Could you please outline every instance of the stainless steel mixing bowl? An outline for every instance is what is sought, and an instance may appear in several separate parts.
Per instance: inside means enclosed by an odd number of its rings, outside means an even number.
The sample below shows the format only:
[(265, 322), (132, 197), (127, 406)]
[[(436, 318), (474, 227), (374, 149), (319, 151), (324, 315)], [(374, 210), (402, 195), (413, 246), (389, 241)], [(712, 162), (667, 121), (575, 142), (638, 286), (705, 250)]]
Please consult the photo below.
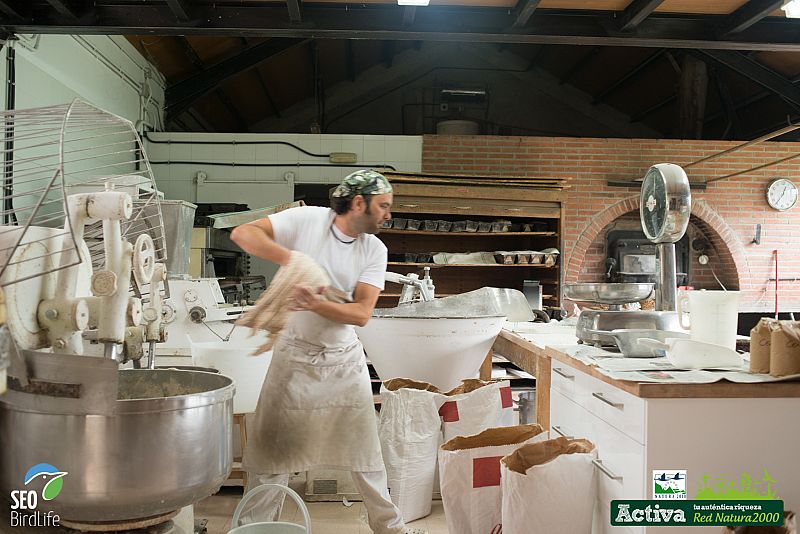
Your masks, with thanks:
[(647, 299), (652, 293), (655, 285), (651, 283), (573, 283), (564, 285), (564, 296), (570, 300), (582, 302), (592, 302), (606, 304), (623, 304), (637, 302)]
[(158, 515), (189, 505), (215, 492), (229, 475), (232, 461), (232, 424), (234, 385), (229, 377), (205, 372), (160, 369), (156, 370), (123, 370), (119, 372), (119, 389), (115, 415), (79, 415), (43, 413), (20, 408), (0, 399), (0, 458), (0, 492), (7, 497), (12, 490), (26, 488), (24, 478), (29, 468), (40, 463), (48, 463), (66, 472), (61, 493), (53, 500), (39, 503), (41, 508), (51, 509), (65, 519), (76, 521), (122, 521)]

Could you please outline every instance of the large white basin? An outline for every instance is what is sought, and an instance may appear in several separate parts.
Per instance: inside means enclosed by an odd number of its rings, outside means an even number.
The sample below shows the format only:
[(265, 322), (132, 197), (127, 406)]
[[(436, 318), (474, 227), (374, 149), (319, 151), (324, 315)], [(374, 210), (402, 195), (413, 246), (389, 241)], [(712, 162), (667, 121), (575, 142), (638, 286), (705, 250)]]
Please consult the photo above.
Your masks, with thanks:
[(481, 365), (505, 321), (505, 316), (495, 317), (463, 318), (416, 318), (372, 317), (366, 326), (356, 329), (369, 358), (380, 378), (385, 381), (394, 378), (406, 378), (428, 382), (444, 391), (449, 390), (459, 385), (463, 379), (477, 377)]
[(272, 350), (252, 357), (253, 350), (267, 342), (267, 338), (264, 332), (257, 332), (251, 337), (246, 337), (252, 330), (238, 327), (228, 342), (219, 341), (191, 342), (191, 352), (194, 365), (216, 369), (223, 375), (233, 379), (236, 390), (233, 400), (233, 407), (234, 413), (254, 413), (261, 388), (272, 358)]

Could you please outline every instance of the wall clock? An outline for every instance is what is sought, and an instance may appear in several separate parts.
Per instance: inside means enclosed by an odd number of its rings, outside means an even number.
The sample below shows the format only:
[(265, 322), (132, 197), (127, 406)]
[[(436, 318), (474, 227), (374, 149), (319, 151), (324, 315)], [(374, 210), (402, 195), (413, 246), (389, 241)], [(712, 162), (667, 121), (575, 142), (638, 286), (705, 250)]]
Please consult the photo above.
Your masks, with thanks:
[(773, 208), (780, 211), (784, 211), (793, 207), (797, 201), (798, 197), (798, 190), (796, 185), (788, 179), (782, 178), (773, 180), (768, 186), (767, 191), (767, 203)]

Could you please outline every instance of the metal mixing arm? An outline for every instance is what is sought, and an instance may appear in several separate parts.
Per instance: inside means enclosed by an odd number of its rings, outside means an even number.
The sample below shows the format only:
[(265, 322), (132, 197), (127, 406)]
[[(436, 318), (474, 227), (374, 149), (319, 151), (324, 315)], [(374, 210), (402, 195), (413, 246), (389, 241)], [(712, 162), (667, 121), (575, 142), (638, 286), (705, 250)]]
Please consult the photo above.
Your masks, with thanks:
[(434, 299), (435, 287), (430, 276), (430, 267), (424, 267), (424, 276), (421, 280), (418, 275), (414, 273), (410, 273), (406, 275), (390, 272), (385, 272), (385, 280), (389, 282), (400, 284), (404, 286), (400, 297), (399, 304), (405, 304), (417, 301), (427, 302)]

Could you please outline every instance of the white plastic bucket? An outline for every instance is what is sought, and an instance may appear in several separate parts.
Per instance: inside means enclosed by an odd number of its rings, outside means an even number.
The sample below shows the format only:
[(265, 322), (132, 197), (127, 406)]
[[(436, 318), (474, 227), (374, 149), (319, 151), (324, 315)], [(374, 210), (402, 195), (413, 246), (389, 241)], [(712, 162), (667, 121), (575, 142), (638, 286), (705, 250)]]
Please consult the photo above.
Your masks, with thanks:
[[(240, 502), (235, 510), (231, 523), (231, 529), (227, 534), (311, 534), (311, 522), (309, 514), (304, 502), (296, 492), (285, 486), (274, 484), (263, 484), (253, 489), (246, 494)], [(260, 522), (237, 526), (245, 504), (256, 495), (262, 492), (271, 489), (276, 489), (285, 492), (296, 502), (304, 517), (304, 526), (292, 523), (278, 521), (274, 522)]]
[[(738, 320), (738, 307), (740, 296), (739, 291), (715, 291), (697, 290), (680, 292), (677, 302), (677, 311), (681, 327), (690, 331), (691, 340), (723, 346), (735, 351)], [(685, 320), (687, 311), (689, 316), (689, 325)]]
[(234, 413), (250, 413), (255, 411), (258, 399), (272, 356), (272, 350), (255, 356), (251, 355), (255, 349), (266, 342), (266, 336), (260, 332), (250, 338), (244, 338), (240, 336), (227, 342), (219, 341), (191, 343), (191, 352), (194, 365), (216, 369), (222, 374), (234, 380), (236, 391), (234, 398)]

